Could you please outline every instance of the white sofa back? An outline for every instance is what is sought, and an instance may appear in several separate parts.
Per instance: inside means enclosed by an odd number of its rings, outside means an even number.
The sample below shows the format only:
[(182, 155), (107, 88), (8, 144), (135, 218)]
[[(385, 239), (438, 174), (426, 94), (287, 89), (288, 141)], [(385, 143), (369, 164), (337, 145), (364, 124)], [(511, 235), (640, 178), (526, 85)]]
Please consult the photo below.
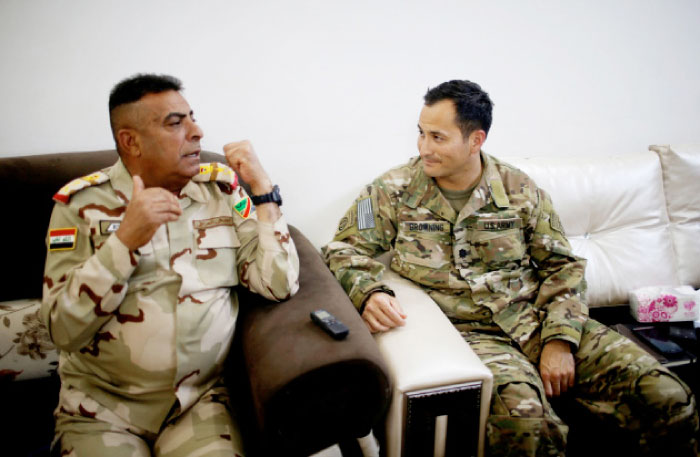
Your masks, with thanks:
[(505, 157), (501, 159), (527, 172), (538, 185), (550, 194), (575, 253), (587, 259), (588, 302), (590, 306), (606, 306), (628, 303), (628, 291), (645, 286), (689, 284), (696, 288), (700, 286), (700, 163), (700, 145), (679, 147), (651, 146), (650, 151), (617, 156), (545, 157)]

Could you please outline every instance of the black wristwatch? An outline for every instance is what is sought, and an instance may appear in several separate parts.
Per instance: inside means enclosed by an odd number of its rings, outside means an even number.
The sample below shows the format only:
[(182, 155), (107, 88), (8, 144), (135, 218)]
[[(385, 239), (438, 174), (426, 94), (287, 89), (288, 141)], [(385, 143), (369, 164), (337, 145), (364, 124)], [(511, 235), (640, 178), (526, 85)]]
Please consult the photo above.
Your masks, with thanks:
[(278, 185), (274, 185), (272, 191), (266, 194), (260, 195), (255, 195), (251, 196), (251, 201), (252, 199), (253, 204), (258, 205), (266, 203), (273, 202), (280, 206), (282, 205), (282, 199), (280, 194)]

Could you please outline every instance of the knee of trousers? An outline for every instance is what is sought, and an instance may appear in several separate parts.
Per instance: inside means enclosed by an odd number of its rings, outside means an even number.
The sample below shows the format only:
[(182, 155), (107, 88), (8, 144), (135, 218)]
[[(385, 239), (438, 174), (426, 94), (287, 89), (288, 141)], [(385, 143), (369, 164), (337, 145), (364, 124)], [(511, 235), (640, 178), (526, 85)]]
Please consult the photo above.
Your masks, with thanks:
[(492, 400), (491, 411), (492, 415), (507, 416), (529, 418), (540, 418), (544, 417), (545, 410), (540, 392), (537, 387), (525, 382), (512, 382), (496, 386)]
[(490, 455), (509, 456), (524, 456), (531, 457), (543, 455), (557, 456), (562, 455), (566, 447), (566, 439), (568, 432), (568, 428), (556, 415), (547, 413), (552, 410), (541, 401), (541, 394), (537, 387), (524, 382), (515, 382), (498, 386), (495, 391), (492, 400), (491, 412), (486, 425), (488, 440), (488, 448)]
[(636, 392), (641, 398), (646, 406), (658, 410), (659, 413), (670, 413), (677, 414), (687, 409), (687, 407), (694, 404), (694, 398), (688, 387), (679, 379), (675, 375), (663, 370), (653, 370), (639, 377), (636, 388)]
[(653, 370), (639, 377), (636, 388), (636, 392), (641, 398), (644, 408), (649, 410), (647, 412), (659, 422), (667, 426), (673, 423), (683, 422), (687, 420), (697, 423), (697, 411), (695, 399), (689, 388), (673, 374), (664, 370)]

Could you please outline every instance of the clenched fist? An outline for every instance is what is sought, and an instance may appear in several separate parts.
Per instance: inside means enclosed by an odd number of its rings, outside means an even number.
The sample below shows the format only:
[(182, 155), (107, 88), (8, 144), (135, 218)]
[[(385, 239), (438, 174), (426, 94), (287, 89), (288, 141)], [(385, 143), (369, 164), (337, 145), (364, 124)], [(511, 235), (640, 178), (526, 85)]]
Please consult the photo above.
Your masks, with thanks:
[[(261, 195), (266, 194), (272, 191), (273, 186), (271, 181), (259, 160), (250, 141), (244, 140), (226, 144), (223, 149), (225, 155), (230, 167), (240, 176), (242, 180), (249, 184), (253, 195)], [(273, 223), (282, 215), (277, 204), (271, 202), (255, 206), (258, 220)]]
[(260, 195), (268, 193), (272, 191), (272, 183), (259, 160), (250, 141), (245, 140), (226, 144), (223, 149), (229, 165), (244, 181), (250, 185), (253, 195)]

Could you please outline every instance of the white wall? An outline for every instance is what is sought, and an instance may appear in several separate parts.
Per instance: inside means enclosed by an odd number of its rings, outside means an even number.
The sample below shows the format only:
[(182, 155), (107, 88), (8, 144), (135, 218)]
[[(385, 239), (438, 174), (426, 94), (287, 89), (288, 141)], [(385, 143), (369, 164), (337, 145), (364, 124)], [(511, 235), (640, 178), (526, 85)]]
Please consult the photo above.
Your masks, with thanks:
[(479, 82), (495, 102), (494, 125), (484, 150), (499, 156), (575, 154), (610, 154), (645, 150), (650, 143), (700, 142), (700, 0), (631, 0), (371, 1), (214, 1), (0, 0), (0, 156), (112, 148), (107, 111), (108, 91), (119, 80), (136, 72), (169, 72), (185, 81), (185, 93), (205, 132), (203, 148), (218, 151), (228, 141), (251, 138), (271, 175), (284, 191), (286, 216), (319, 246), (331, 239), (336, 223), (362, 185), (415, 153), (416, 123), (425, 90), (447, 79), (464, 78)]

